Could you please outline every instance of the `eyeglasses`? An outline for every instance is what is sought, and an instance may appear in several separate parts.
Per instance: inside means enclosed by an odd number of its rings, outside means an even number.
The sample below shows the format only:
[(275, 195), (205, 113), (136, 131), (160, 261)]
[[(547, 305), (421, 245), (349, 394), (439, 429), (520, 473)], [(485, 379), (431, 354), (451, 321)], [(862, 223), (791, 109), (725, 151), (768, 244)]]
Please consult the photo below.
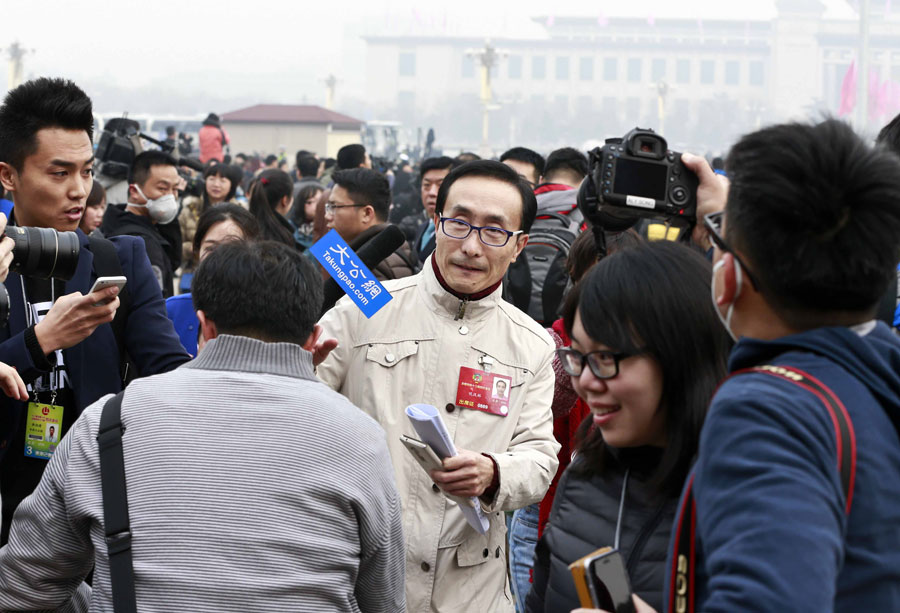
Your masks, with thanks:
[(459, 219), (444, 217), (440, 217), (441, 228), (444, 234), (455, 239), (466, 239), (471, 233), (474, 230), (478, 232), (479, 238), (484, 245), (495, 247), (502, 247), (506, 245), (511, 237), (523, 233), (523, 230), (515, 231), (509, 231), (502, 228), (490, 226), (475, 226), (463, 220)]
[[(638, 354), (638, 353), (599, 351), (590, 352), (585, 354), (571, 348), (561, 348), (555, 350), (564, 370), (569, 376), (578, 377), (583, 373), (585, 363), (587, 363), (593, 375), (599, 379), (611, 379), (618, 375), (620, 361)], [(646, 351), (642, 349), (639, 353)]]
[(324, 208), (326, 214), (333, 214), (336, 209), (351, 207), (363, 207), (367, 205), (363, 204), (354, 204), (338, 205), (330, 203), (326, 203)]
[(724, 218), (724, 211), (720, 211), (708, 214), (704, 218), (704, 226), (708, 231), (712, 242), (723, 252), (730, 253), (741, 266), (745, 274), (755, 288), (761, 288), (752, 273), (745, 263), (729, 245), (725, 241), (722, 235), (722, 229)]

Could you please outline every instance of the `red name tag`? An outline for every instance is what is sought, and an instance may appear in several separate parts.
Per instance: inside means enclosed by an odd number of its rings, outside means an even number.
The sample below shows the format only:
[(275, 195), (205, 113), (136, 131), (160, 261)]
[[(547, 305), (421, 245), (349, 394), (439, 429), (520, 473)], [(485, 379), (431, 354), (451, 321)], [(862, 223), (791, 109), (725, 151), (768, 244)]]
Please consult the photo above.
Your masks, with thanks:
[(503, 417), (507, 416), (509, 412), (509, 397), (511, 385), (511, 377), (487, 372), (467, 367), (461, 367), (458, 384), (456, 405), (460, 407), (478, 410)]

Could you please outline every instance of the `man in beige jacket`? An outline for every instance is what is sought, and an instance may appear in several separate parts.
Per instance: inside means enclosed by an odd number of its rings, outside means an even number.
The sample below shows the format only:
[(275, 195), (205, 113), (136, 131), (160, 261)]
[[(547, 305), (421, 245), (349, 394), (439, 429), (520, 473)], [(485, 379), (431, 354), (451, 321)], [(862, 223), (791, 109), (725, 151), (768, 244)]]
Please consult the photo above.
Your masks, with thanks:
[[(544, 329), (501, 297), (501, 278), (525, 245), (537, 210), (534, 194), (510, 168), (496, 161), (475, 161), (456, 168), (447, 176), (440, 190), (435, 211), (436, 249), (418, 275), (384, 283), (394, 299), (368, 320), (346, 297), (322, 317), (323, 338), (334, 337), (339, 344), (317, 368), (320, 378), (375, 418), (386, 431), (403, 508), (406, 540), (407, 604), (409, 611), (505, 612), (514, 610), (506, 573), (506, 530), (502, 511), (518, 509), (542, 499), (557, 468), (558, 445), (553, 436), (550, 407), (553, 393), (552, 341)], [(444, 470), (426, 474), (398, 440), (401, 434), (416, 436), (403, 410), (412, 403), (427, 403), (438, 407), (459, 454), (444, 460)], [(501, 377), (508, 382), (508, 398), (494, 403), (488, 386), (482, 410), (462, 407), (460, 400), (461, 381), (494, 381)], [(440, 491), (460, 496), (478, 496), (491, 525), (484, 536), (468, 525), (457, 505), (444, 497)]]

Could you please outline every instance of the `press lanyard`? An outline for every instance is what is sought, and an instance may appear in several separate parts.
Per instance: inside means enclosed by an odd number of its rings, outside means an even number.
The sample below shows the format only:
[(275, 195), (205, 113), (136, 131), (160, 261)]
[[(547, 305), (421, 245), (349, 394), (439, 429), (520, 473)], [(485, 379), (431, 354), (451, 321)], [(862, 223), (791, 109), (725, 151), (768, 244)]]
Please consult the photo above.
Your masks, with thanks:
[[(36, 325), (36, 315), (33, 308), (28, 302), (24, 280), (24, 277), (20, 276), (20, 280), (26, 321), (26, 325), (29, 327)], [(49, 377), (48, 385), (51, 396), (49, 404), (55, 405), (58, 389), (58, 378), (61, 369), (58, 362), (53, 367)], [(55, 300), (55, 282), (51, 277), (51, 308)], [(36, 401), (39, 391), (45, 391), (34, 388), (35, 399)]]
[(614, 549), (619, 550), (621, 527), (623, 517), (625, 498), (630, 469), (627, 469), (623, 481), (620, 499), (614, 542)]

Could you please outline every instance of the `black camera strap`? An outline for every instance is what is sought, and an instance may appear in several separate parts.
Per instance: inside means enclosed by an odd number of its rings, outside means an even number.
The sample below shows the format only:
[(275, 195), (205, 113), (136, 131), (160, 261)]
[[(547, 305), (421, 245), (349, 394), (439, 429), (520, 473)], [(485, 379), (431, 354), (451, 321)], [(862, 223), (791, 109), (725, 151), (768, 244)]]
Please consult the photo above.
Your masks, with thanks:
[(128, 506), (122, 439), (125, 429), (120, 418), (124, 391), (112, 397), (105, 405), (101, 415), (97, 439), (99, 451), (104, 518), (105, 539), (107, 544), (113, 607), (115, 613), (137, 613), (133, 563), (131, 547), (132, 539)]
[[(759, 373), (771, 375), (792, 383), (810, 392), (822, 402), (828, 412), (835, 429), (837, 448), (837, 461), (845, 503), (845, 514), (849, 516), (852, 503), (856, 470), (856, 438), (852, 422), (846, 409), (840, 399), (824, 384), (807, 373), (791, 367), (764, 365), (734, 372), (729, 378), (746, 373)], [(693, 613), (696, 609), (696, 507), (692, 488), (695, 475), (691, 474), (675, 519), (676, 530), (673, 545), (673, 563), (669, 579), (668, 612)]]

